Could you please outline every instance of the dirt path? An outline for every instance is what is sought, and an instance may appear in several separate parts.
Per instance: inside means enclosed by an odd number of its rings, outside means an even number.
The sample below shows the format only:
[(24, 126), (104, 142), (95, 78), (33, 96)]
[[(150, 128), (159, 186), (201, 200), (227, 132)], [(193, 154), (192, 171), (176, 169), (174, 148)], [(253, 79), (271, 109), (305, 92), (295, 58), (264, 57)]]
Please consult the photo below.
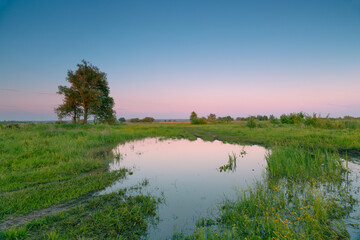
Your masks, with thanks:
[(79, 198), (68, 201), (64, 203), (60, 204), (47, 208), (35, 211), (27, 215), (15, 216), (10, 216), (4, 221), (0, 223), (0, 230), (6, 230), (11, 228), (15, 226), (18, 226), (26, 224), (27, 222), (47, 216), (53, 215), (58, 213), (64, 211), (68, 210), (72, 208), (76, 205), (81, 202), (87, 202), (93, 194), (94, 193), (90, 193), (88, 194), (83, 196)]
[(195, 128), (189, 129), (190, 128), (185, 128), (184, 130), (189, 133), (194, 135), (195, 136), (201, 138), (205, 136), (203, 135), (206, 135), (210, 136), (215, 140), (220, 140), (218, 136), (210, 132), (209, 132)]

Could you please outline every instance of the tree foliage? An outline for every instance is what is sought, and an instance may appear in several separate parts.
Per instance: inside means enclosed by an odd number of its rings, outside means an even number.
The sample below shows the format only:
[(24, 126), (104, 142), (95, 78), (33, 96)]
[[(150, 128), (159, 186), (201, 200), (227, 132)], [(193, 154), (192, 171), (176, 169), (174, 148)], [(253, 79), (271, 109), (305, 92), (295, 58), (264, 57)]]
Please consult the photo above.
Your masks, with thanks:
[(216, 121), (216, 115), (212, 113), (210, 113), (207, 118), (207, 121), (211, 122)]
[(193, 111), (190, 116), (190, 120), (191, 124), (207, 124), (206, 118), (204, 117), (198, 118), (197, 114)]
[(193, 124), (194, 120), (195, 122), (198, 117), (197, 114), (193, 111), (190, 116), (190, 120)]
[(125, 123), (126, 121), (127, 120), (123, 117), (121, 117), (117, 120), (121, 123)]
[(132, 123), (142, 123), (140, 122), (147, 123), (151, 123), (155, 121), (155, 119), (151, 117), (146, 117), (142, 119), (136, 118), (131, 118), (129, 121)]
[(228, 116), (224, 117), (218, 117), (217, 121), (220, 122), (230, 123), (231, 122), (234, 120), (231, 116)]
[(100, 71), (98, 68), (83, 60), (77, 67), (77, 71), (68, 70), (66, 79), (71, 85), (70, 87), (64, 86), (58, 86), (59, 90), (58, 93), (64, 96), (63, 104), (56, 108), (55, 111), (60, 119), (64, 117), (70, 116), (73, 118), (73, 122), (78, 122), (80, 116), (83, 116), (83, 123), (86, 125), (89, 115), (93, 115), (96, 122), (104, 122), (113, 123), (116, 121), (114, 109), (112, 109), (114, 105), (114, 100), (109, 95), (110, 91), (105, 73)]

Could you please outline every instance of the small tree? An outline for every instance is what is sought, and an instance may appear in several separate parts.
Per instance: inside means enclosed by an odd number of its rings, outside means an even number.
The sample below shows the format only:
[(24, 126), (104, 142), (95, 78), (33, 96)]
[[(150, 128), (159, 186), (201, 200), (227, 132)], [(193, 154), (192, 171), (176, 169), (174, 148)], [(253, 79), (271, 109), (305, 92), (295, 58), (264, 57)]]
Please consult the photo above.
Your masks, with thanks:
[(256, 118), (254, 116), (250, 116), (247, 122), (247, 126), (250, 128), (255, 128), (257, 126), (256, 122)]
[(132, 123), (136, 123), (140, 122), (140, 119), (138, 118), (131, 118), (129, 121)]
[(207, 120), (207, 121), (211, 122), (216, 121), (216, 115), (212, 113), (208, 115)]
[(198, 119), (198, 118), (197, 114), (193, 111), (190, 116), (190, 122), (193, 123)]
[(155, 119), (151, 117), (146, 117), (141, 120), (139, 121), (147, 123), (151, 123), (155, 121)]
[(127, 120), (123, 117), (122, 117), (117, 120), (121, 123), (125, 123), (126, 121)]

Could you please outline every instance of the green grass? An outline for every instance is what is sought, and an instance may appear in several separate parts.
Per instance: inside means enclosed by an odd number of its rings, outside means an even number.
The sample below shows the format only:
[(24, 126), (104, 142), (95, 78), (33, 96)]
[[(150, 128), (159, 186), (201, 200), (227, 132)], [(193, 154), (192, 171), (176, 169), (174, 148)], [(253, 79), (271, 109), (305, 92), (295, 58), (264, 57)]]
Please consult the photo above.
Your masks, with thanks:
[(300, 180), (311, 181), (312, 179), (316, 179), (324, 181), (340, 181), (342, 178), (342, 173), (346, 171), (342, 165), (342, 162), (338, 154), (335, 154), (330, 152), (317, 149), (302, 149), (304, 148), (289, 146), (291, 147), (276, 147), (266, 156), (267, 166), (267, 173), (270, 178), (286, 178), (290, 180)]
[(154, 216), (157, 201), (149, 196), (143, 196), (127, 197), (122, 193), (114, 193), (106, 195), (92, 198), (88, 203), (80, 205), (73, 209), (54, 215), (45, 217), (28, 223), (24, 226), (17, 228), (13, 228), (3, 233), (3, 236), (8, 239), (78, 239), (79, 237), (89, 239), (137, 239), (146, 233), (146, 229), (149, 216)]
[(205, 228), (205, 226), (199, 227), (192, 235), (185, 237), (188, 239), (348, 239), (349, 236), (341, 219), (344, 216), (350, 211), (351, 207), (344, 207), (342, 202), (336, 197), (341, 197), (343, 201), (347, 201), (348, 194), (335, 196), (327, 195), (319, 188), (315, 187), (315, 182), (311, 185), (304, 186), (281, 184), (262, 184), (258, 183), (255, 187), (241, 194), (238, 200), (232, 202), (228, 201), (221, 206), (220, 213), (221, 217), (217, 220), (218, 224), (218, 228)]
[[(342, 165), (338, 155), (324, 151), (311, 149), (311, 151), (292, 147), (275, 148), (267, 157), (267, 173), (263, 182), (258, 182), (256, 186), (241, 193), (236, 201), (225, 201), (220, 207), (218, 221), (212, 220), (203, 221), (199, 228), (191, 235), (185, 238), (190, 239), (350, 239), (342, 218), (350, 213), (356, 201), (348, 190), (349, 184), (345, 179), (346, 170)], [(217, 228), (205, 228), (211, 221)]]
[[(188, 238), (193, 239), (222, 239), (241, 238), (256, 239), (285, 238), (305, 239), (311, 236), (321, 239), (347, 238), (347, 235), (341, 220), (355, 202), (347, 192), (342, 191), (343, 196), (331, 196), (318, 192), (326, 185), (341, 185), (345, 171), (341, 165), (340, 156), (345, 153), (352, 154), (360, 154), (360, 129), (356, 120), (336, 120), (326, 127), (326, 123), (317, 128), (302, 125), (273, 124), (269, 121), (257, 122), (254, 128), (248, 127), (246, 122), (235, 122), (228, 124), (193, 125), (181, 123), (125, 124), (113, 126), (103, 125), (45, 124), (26, 124), (16, 128), (7, 128), (0, 123), (0, 223), (12, 216), (19, 216), (89, 195), (89, 203), (77, 203), (74, 209), (33, 221), (23, 226), (5, 231), (2, 236), (11, 239), (20, 239), (24, 238), (43, 239), (111, 238), (121, 239), (136, 238), (145, 233), (146, 226), (146, 216), (155, 214), (156, 201), (149, 196), (127, 197), (121, 194), (98, 197), (90, 197), (92, 193), (99, 191), (125, 175), (126, 171), (108, 172), (108, 164), (115, 157), (111, 151), (119, 143), (148, 137), (185, 138), (193, 140), (198, 136), (207, 141), (220, 140), (224, 142), (246, 144), (258, 144), (272, 148), (272, 154), (267, 156), (268, 166), (267, 181), (246, 192), (236, 202), (225, 202), (221, 208), (221, 216), (218, 220), (208, 219), (205, 224), (218, 226), (210, 229), (201, 228)], [(135, 223), (127, 220), (136, 217), (142, 221)], [(142, 211), (151, 202), (151, 211)], [(85, 219), (96, 219), (97, 225)], [(106, 215), (107, 219), (94, 218)], [(100, 207), (95, 209), (93, 203), (97, 203)], [(80, 219), (76, 223), (72, 222), (74, 218)], [(120, 212), (125, 208), (129, 212)], [(299, 218), (294, 218), (294, 211)], [(122, 219), (121, 214), (128, 217)]]

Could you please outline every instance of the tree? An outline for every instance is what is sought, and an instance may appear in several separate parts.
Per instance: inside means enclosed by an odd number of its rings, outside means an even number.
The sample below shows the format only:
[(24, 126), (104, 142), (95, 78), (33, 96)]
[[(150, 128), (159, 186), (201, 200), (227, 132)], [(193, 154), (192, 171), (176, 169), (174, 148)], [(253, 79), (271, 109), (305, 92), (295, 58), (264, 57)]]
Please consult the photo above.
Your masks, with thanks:
[(115, 111), (112, 109), (114, 105), (114, 99), (109, 96), (110, 90), (107, 82), (106, 77), (102, 79), (99, 82), (97, 87), (103, 94), (99, 96), (100, 104), (100, 105), (95, 107), (91, 110), (91, 114), (93, 114), (94, 115), (96, 120), (102, 123), (108, 123), (113, 124), (116, 122)]
[(140, 122), (140, 119), (138, 118), (131, 118), (129, 121), (132, 123), (136, 123)]
[(228, 123), (233, 121), (234, 120), (231, 116), (228, 116), (224, 117), (218, 117), (217, 121), (218, 120), (220, 122), (224, 122)]
[(216, 121), (216, 115), (211, 113), (211, 114), (208, 115), (207, 120), (207, 121), (211, 122)]
[(151, 117), (146, 117), (141, 120), (139, 121), (147, 123), (151, 123), (155, 121), (155, 119)]
[(256, 118), (254, 116), (250, 116), (247, 122), (247, 126), (250, 128), (255, 128), (257, 126), (256, 122)]
[(123, 117), (122, 117), (117, 120), (121, 123), (125, 123), (126, 121), (127, 120)]
[(71, 87), (59, 86), (59, 94), (63, 94), (65, 97), (63, 104), (58, 107), (55, 111), (59, 117), (66, 116), (72, 116), (74, 120), (81, 114), (83, 117), (83, 123), (87, 124), (88, 115), (94, 115), (96, 120), (100, 122), (105, 122), (112, 123), (116, 121), (115, 114), (113, 110), (114, 103), (113, 99), (109, 95), (110, 92), (105, 72), (100, 72), (98, 68), (82, 59), (82, 63), (77, 65), (78, 68), (75, 72), (71, 70), (68, 71), (66, 80), (71, 83)]
[(58, 107), (55, 109), (55, 113), (57, 114), (59, 119), (63, 119), (63, 118), (68, 116), (72, 117), (72, 123), (76, 123), (80, 120), (79, 119), (83, 112), (81, 108), (80, 109), (80, 104), (78, 100), (79, 97), (77, 93), (70, 88), (64, 86), (60, 86), (59, 85), (57, 94), (63, 94), (65, 97), (63, 101), (63, 104)]
[(190, 119), (191, 123), (194, 123), (198, 118), (197, 114), (193, 111), (190, 116)]

